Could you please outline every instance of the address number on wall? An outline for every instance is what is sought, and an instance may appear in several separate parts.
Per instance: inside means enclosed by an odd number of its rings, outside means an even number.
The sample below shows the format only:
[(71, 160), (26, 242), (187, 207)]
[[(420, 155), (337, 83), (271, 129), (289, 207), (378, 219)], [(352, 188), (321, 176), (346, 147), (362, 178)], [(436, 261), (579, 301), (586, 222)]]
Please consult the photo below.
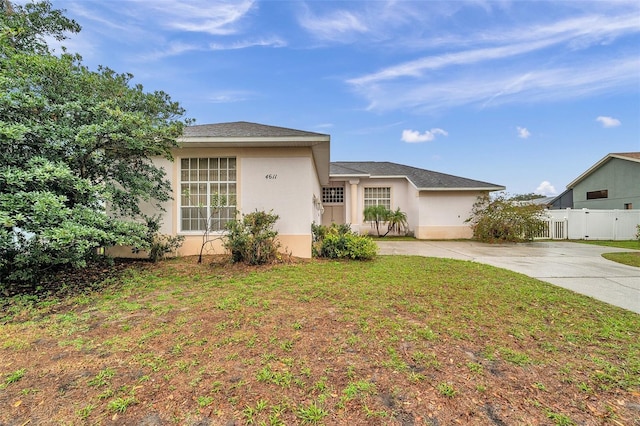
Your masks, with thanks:
[(266, 180), (276, 180), (277, 178), (277, 174), (266, 174), (265, 177)]

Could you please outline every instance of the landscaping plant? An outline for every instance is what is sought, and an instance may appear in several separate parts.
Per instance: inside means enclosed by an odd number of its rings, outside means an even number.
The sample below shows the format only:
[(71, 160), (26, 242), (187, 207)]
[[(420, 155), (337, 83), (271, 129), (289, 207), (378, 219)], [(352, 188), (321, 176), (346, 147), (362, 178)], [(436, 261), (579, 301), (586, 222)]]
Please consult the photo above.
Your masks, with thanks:
[(257, 211), (244, 215), (241, 220), (229, 221), (226, 225), (228, 233), (225, 237), (224, 247), (230, 251), (233, 262), (244, 262), (253, 265), (263, 264), (272, 262), (276, 259), (280, 245), (277, 239), (278, 232), (273, 229), (275, 222), (279, 219), (278, 215), (261, 211)]
[(151, 157), (171, 158), (170, 152), (187, 121), (181, 121), (184, 110), (163, 91), (145, 92), (141, 85), (132, 85), (132, 74), (120, 74), (106, 67), (91, 70), (83, 64), (81, 56), (65, 52), (54, 53), (47, 44), (49, 39), (64, 40), (65, 34), (80, 32), (80, 26), (46, 1), (16, 6), (5, 0), (0, 3), (0, 291), (18, 283), (34, 285), (44, 276), (43, 272), (68, 266), (83, 267), (94, 257), (98, 247), (125, 245), (148, 249), (147, 231), (139, 202), (150, 201), (161, 211), (161, 202), (169, 201), (171, 187), (164, 170), (152, 164)]
[[(399, 234), (407, 231), (407, 218), (406, 213), (402, 212), (399, 207), (394, 211), (388, 209), (382, 205), (374, 205), (364, 208), (364, 220), (370, 222), (376, 230), (378, 237), (384, 237), (391, 232), (394, 232)], [(386, 232), (381, 235), (380, 230), (381, 226), (384, 228), (385, 223), (387, 227)]]
[(329, 227), (321, 225), (312, 224), (312, 229), (314, 242), (312, 252), (315, 257), (323, 257), (335, 259), (342, 258), (357, 260), (369, 260), (375, 257), (377, 253), (377, 245), (368, 237), (359, 235), (352, 231), (348, 224), (343, 224), (339, 225), (334, 223)]
[(465, 221), (472, 225), (474, 239), (485, 242), (510, 242), (531, 241), (544, 230), (547, 221), (544, 216), (544, 207), (528, 202), (522, 202), (511, 200), (504, 194), (499, 194), (493, 198), (487, 195), (479, 197), (473, 206), (471, 216)]

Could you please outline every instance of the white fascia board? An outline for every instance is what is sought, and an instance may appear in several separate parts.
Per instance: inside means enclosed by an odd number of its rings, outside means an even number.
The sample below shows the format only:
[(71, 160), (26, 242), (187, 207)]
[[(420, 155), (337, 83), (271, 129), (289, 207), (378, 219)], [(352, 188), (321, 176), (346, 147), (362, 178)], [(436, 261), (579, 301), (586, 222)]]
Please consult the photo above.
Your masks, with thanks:
[(182, 147), (261, 147), (305, 146), (309, 146), (330, 141), (330, 136), (308, 136), (304, 137), (279, 137), (275, 138), (257, 137), (224, 138), (198, 137), (178, 138), (177, 141)]
[(357, 174), (358, 173), (354, 173), (352, 174), (332, 174), (331, 173), (330, 178), (334, 179), (345, 179), (357, 177), (359, 178), (362, 177), (370, 177), (370, 175), (365, 173)]
[(454, 191), (458, 192), (469, 191), (499, 191), (507, 189), (505, 186), (493, 186), (491, 187), (457, 187), (445, 188), (441, 187), (433, 188), (416, 188), (420, 191), (428, 191), (439, 192)]

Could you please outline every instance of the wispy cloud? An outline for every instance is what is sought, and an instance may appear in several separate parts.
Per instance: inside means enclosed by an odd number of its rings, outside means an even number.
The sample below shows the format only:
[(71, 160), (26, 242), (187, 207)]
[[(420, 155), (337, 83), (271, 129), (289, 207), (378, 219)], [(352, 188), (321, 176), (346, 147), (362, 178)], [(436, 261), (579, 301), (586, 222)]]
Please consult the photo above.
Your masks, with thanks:
[(518, 135), (519, 138), (526, 139), (530, 137), (531, 135), (531, 134), (527, 128), (517, 126), (519, 127), (515, 128), (517, 129)]
[(143, 61), (149, 61), (158, 60), (163, 58), (181, 55), (181, 54), (193, 51), (198, 51), (207, 50), (195, 44), (179, 42), (170, 42), (165, 46), (161, 49), (157, 49), (152, 51), (147, 54), (142, 55), (138, 58)]
[(480, 107), (494, 106), (509, 103), (521, 103), (548, 102), (571, 99), (610, 92), (620, 92), (628, 88), (637, 87), (640, 57), (630, 56), (607, 62), (592, 62), (588, 60), (565, 67), (545, 67), (541, 69), (521, 71), (517, 69), (488, 69), (474, 74), (455, 72), (439, 80), (402, 81), (379, 84), (356, 86), (355, 91), (369, 101), (368, 109), (383, 111), (402, 109), (410, 109), (422, 112), (430, 112), (462, 105), (476, 105)]
[(505, 103), (568, 99), (637, 86), (639, 79), (637, 70), (640, 66), (640, 58), (628, 51), (618, 50), (612, 51), (602, 47), (618, 37), (640, 35), (640, 23), (635, 14), (619, 16), (592, 15), (560, 21), (542, 26), (536, 25), (486, 34), (471, 34), (484, 45), (469, 49), (464, 39), (457, 45), (448, 46), (449, 53), (432, 54), (386, 67), (374, 72), (351, 78), (345, 81), (356, 92), (369, 101), (369, 109), (381, 110), (402, 109), (425, 110), (469, 104), (476, 104), (482, 108)]
[(210, 50), (233, 50), (249, 48), (254, 47), (271, 47), (278, 48), (287, 46), (288, 43), (284, 40), (278, 37), (272, 37), (268, 38), (265, 38), (253, 40), (244, 40), (236, 41), (229, 43), (212, 43), (208, 46)]
[(358, 14), (347, 10), (333, 10), (324, 15), (314, 14), (308, 7), (298, 16), (298, 21), (301, 26), (316, 37), (323, 40), (338, 41), (347, 41), (350, 35), (355, 34), (363, 34), (370, 30)]
[(545, 180), (545, 181), (541, 182), (539, 186), (536, 188), (535, 193), (540, 194), (547, 196), (557, 195), (557, 192), (555, 188), (550, 182)]
[(605, 128), (616, 127), (621, 125), (621, 121), (615, 118), (607, 116), (597, 116), (596, 121), (601, 123)]
[(448, 132), (442, 129), (438, 128), (434, 128), (421, 133), (419, 131), (411, 130), (403, 130), (401, 140), (408, 143), (419, 143), (432, 141), (439, 135), (447, 136)]
[(237, 33), (239, 23), (252, 9), (255, 5), (255, 0), (223, 0), (219, 1), (197, 0), (183, 1), (185, 0), (150, 2), (146, 0), (135, 0), (134, 2), (141, 6), (140, 12), (146, 13), (146, 18), (156, 20), (160, 26), (182, 31), (208, 33), (214, 35), (227, 35)]
[(249, 91), (237, 90), (223, 90), (216, 92), (212, 92), (207, 95), (208, 102), (216, 104), (232, 103), (248, 101), (257, 98), (257, 94)]

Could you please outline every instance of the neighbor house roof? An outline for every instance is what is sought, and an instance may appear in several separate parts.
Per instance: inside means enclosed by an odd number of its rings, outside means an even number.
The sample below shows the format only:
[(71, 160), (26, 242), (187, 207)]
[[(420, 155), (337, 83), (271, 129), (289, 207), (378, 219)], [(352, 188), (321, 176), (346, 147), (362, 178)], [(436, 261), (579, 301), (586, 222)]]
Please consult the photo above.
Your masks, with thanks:
[(609, 161), (613, 159), (618, 159), (640, 163), (640, 152), (629, 152), (627, 153), (612, 153), (608, 154), (603, 158), (586, 171), (573, 181), (566, 186), (570, 189), (573, 188), (582, 181), (602, 166)]
[(183, 135), (178, 141), (181, 147), (212, 147), (219, 148), (240, 147), (261, 148), (284, 147), (311, 147), (314, 162), (320, 181), (323, 185), (328, 183), (329, 175), (330, 145), (330, 135), (275, 126), (240, 121), (234, 122), (188, 126), (184, 128)]
[(504, 186), (442, 173), (394, 163), (390, 162), (332, 162), (330, 165), (330, 176), (348, 178), (352, 177), (385, 178), (405, 178), (410, 182), (419, 190), (505, 190)]

